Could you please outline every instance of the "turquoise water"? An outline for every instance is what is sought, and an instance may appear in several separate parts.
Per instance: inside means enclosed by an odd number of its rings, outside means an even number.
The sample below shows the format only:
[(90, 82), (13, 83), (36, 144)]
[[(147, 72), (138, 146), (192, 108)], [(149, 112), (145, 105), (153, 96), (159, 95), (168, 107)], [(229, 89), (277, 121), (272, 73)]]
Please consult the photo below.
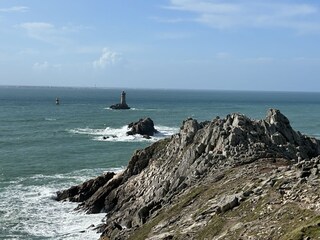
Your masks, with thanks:
[[(145, 90), (127, 89), (127, 102), (133, 109), (124, 111), (111, 110), (107, 107), (119, 101), (122, 89), (52, 88), (20, 87), (0, 87), (0, 239), (97, 239), (97, 234), (88, 227), (92, 224), (99, 224), (104, 214), (88, 215), (72, 211), (76, 205), (71, 203), (58, 203), (51, 199), (57, 190), (76, 184), (109, 170), (121, 170), (126, 166), (134, 150), (145, 147), (157, 140), (177, 132), (183, 120), (190, 117), (200, 120), (210, 120), (217, 116), (223, 117), (232, 112), (240, 112), (256, 119), (264, 118), (268, 108), (277, 108), (289, 118), (293, 127), (303, 133), (318, 137), (320, 133), (320, 93), (251, 92), (220, 91)], [(139, 137), (126, 136), (126, 124), (144, 117), (151, 117), (160, 133), (150, 140)], [(55, 105), (56, 96), (60, 98), (61, 104)]]

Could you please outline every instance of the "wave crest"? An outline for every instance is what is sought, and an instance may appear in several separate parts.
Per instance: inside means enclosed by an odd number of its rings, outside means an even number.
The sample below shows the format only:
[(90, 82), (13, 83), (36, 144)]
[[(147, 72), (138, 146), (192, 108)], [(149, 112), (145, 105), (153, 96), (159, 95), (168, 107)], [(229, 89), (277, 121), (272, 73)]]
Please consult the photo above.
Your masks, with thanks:
[(84, 239), (97, 239), (100, 235), (94, 228), (93, 223), (97, 226), (101, 221), (105, 215), (105, 213), (88, 215), (83, 212), (76, 212), (74, 210), (78, 203), (66, 202), (59, 202), (55, 201), (56, 191), (82, 182), (105, 171), (119, 171), (123, 168), (113, 168), (111, 169), (84, 169), (64, 174), (46, 175), (39, 174), (28, 177), (21, 177), (16, 179), (1, 189), (0, 202), (0, 239), (56, 239), (61, 240)]
[(170, 127), (164, 126), (159, 125), (154, 127), (160, 132), (157, 133), (149, 139), (147, 139), (140, 135), (127, 135), (126, 133), (128, 130), (127, 126), (124, 126), (120, 128), (114, 128), (108, 127), (104, 129), (81, 128), (77, 128), (68, 131), (74, 134), (81, 134), (86, 135), (93, 136), (93, 140), (97, 141), (120, 142), (136, 142), (147, 141), (154, 142), (161, 139), (168, 137), (178, 132), (179, 128)]

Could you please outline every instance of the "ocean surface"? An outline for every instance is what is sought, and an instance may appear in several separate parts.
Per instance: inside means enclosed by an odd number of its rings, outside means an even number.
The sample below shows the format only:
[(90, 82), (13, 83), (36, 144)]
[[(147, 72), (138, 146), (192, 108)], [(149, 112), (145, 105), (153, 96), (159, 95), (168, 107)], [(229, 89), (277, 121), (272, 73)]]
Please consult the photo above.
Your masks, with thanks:
[[(97, 239), (99, 235), (93, 229), (92, 224), (99, 225), (105, 214), (88, 215), (73, 210), (78, 204), (63, 202), (57, 202), (53, 200), (56, 191), (75, 185), (108, 171), (121, 171), (127, 164), (135, 150), (146, 147), (156, 140), (169, 136), (177, 132), (183, 120), (190, 117), (203, 121), (212, 119), (217, 116), (224, 117), (229, 113), (240, 112), (254, 119), (264, 119), (268, 108), (277, 108), (288, 117), (294, 129), (315, 137), (320, 137), (320, 93), (258, 92), (214, 91), (156, 90), (118, 89), (26, 87), (0, 87), (0, 239), (28, 239), (32, 240), (49, 239)], [(127, 124), (145, 117), (151, 117), (160, 133), (149, 140), (136, 136), (126, 136)], [(121, 90), (127, 91), (127, 104), (133, 108), (129, 110), (110, 110), (109, 106), (120, 101)], [(57, 96), (60, 100), (60, 105), (54, 104)]]

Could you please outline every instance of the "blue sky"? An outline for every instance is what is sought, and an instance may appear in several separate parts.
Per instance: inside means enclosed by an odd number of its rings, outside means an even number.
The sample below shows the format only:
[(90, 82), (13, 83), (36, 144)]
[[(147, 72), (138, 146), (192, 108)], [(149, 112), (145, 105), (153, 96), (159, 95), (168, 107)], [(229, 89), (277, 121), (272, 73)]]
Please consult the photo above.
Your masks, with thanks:
[(0, 85), (74, 86), (93, 87), (203, 89), (299, 91), (320, 91), (320, 1), (310, 0), (163, 0), (154, 1), (138, 0), (79, 0), (75, 1), (49, 0), (44, 1), (36, 0), (17, 1), (13, 0), (0, 0)]

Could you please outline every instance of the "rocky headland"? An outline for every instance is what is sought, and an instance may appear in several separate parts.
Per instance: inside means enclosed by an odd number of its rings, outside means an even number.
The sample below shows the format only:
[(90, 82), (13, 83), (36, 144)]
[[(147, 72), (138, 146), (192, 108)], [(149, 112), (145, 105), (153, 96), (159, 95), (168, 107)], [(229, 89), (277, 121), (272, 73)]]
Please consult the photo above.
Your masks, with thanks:
[(319, 176), (320, 164), (320, 141), (293, 130), (288, 119), (276, 109), (270, 109), (264, 120), (253, 120), (241, 114), (231, 114), (222, 119), (216, 118), (210, 121), (200, 123), (193, 119), (188, 119), (183, 122), (180, 132), (167, 139), (161, 140), (144, 149), (135, 152), (124, 171), (116, 174), (108, 173), (66, 190), (57, 193), (57, 200), (67, 200), (80, 202), (78, 209), (82, 209), (88, 213), (106, 212), (104, 223), (95, 227), (101, 234), (100, 240), (113, 239), (235, 239), (318, 239), (320, 235), (320, 180)]

